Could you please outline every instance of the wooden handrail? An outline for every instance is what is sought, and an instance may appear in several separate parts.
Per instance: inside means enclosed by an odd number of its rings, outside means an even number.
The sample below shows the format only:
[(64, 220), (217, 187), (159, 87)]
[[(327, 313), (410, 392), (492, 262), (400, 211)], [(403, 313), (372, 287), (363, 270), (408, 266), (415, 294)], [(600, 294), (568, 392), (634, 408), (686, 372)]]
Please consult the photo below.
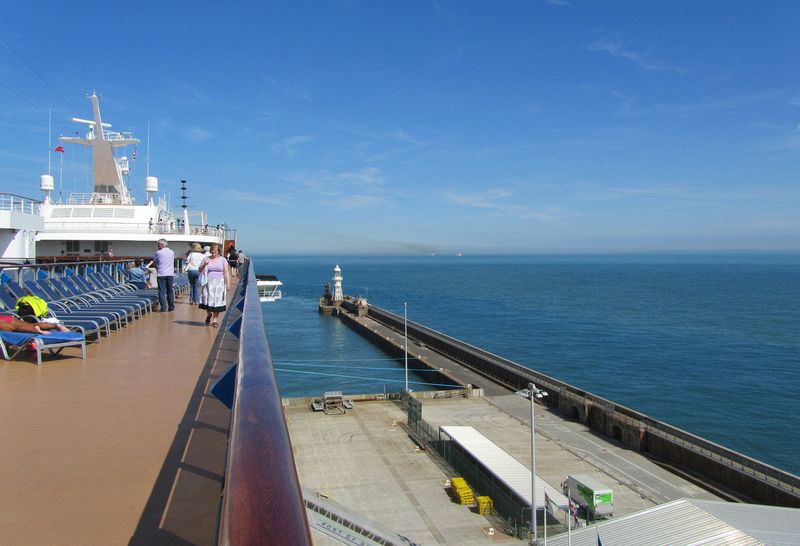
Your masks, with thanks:
[(218, 542), (223, 545), (288, 544), (302, 546), (312, 544), (306, 512), (294, 462), (293, 453), (276, 380), (263, 321), (252, 263), (248, 258), (242, 272), (246, 279), (246, 290), (241, 324), (239, 354), (224, 485)]

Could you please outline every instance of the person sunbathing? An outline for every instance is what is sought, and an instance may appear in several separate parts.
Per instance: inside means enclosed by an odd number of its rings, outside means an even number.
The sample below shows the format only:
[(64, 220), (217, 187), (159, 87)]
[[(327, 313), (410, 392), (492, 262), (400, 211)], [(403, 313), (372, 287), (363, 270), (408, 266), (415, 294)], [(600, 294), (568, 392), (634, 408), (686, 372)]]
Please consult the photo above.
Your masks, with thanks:
[(32, 323), (21, 320), (9, 315), (0, 315), (0, 331), (9, 331), (27, 333), (48, 335), (52, 333), (47, 330), (57, 330), (63, 332), (69, 331), (62, 323), (50, 323), (46, 322)]

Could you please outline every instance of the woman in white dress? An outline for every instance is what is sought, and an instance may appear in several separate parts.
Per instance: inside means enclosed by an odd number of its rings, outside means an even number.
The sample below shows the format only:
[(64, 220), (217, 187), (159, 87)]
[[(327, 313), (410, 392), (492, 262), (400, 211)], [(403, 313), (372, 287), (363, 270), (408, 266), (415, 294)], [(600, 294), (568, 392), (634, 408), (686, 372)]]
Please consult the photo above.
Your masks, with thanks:
[(202, 289), (199, 308), (205, 310), (207, 314), (205, 323), (217, 328), (219, 314), (226, 310), (227, 291), (231, 288), (231, 276), (228, 262), (221, 254), (221, 245), (215, 243), (211, 245), (211, 253), (198, 268), (201, 274), (206, 273), (207, 282)]

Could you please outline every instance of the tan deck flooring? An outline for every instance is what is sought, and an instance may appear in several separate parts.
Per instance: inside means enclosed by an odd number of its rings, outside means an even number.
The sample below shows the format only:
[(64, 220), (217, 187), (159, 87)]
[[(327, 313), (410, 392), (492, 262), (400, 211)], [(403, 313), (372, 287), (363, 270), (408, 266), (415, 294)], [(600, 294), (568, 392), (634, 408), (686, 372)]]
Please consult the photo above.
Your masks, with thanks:
[[(179, 427), (189, 418), (194, 422), (209, 404), (204, 387), (209, 381), (211, 366), (206, 365), (225, 347), (224, 335), (215, 341), (220, 330), (204, 325), (205, 312), (189, 305), (186, 295), (176, 300), (175, 313), (153, 313), (89, 347), (87, 361), (80, 360), (79, 351), (68, 347), (60, 357), (46, 356), (40, 368), (30, 360), (0, 361), (0, 477), (0, 544), (60, 544), (197, 543), (205, 540), (180, 536), (180, 531), (160, 535), (142, 531), (143, 522), (160, 518), (158, 533), (169, 521), (169, 506), (181, 487), (164, 472), (170, 451), (182, 451), (172, 476), (185, 469), (188, 447), (176, 442)], [(195, 474), (205, 484), (194, 484), (213, 496), (219, 493), (219, 480), (214, 470), (220, 455), (218, 448), (214, 464), (198, 461)], [(218, 416), (217, 423), (201, 427), (224, 440), (226, 421)], [(212, 528), (216, 523), (205, 521), (198, 525)], [(198, 433), (198, 427), (191, 427), (186, 436)], [(154, 488), (158, 480), (161, 491)]]

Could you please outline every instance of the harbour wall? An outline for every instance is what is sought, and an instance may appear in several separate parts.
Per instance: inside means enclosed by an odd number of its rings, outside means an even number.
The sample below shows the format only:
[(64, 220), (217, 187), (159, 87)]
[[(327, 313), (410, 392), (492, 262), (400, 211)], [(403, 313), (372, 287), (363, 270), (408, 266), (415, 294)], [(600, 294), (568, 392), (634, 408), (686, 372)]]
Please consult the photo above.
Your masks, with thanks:
[[(358, 320), (354, 317), (364, 317), (367, 313), (367, 309), (363, 307), (357, 307), (351, 300), (344, 300), (340, 306), (335, 306), (330, 313), (342, 319), (345, 324), (388, 354), (400, 357), (404, 356), (404, 348), (376, 331), (365, 326), (362, 321)], [(417, 393), (418, 397), (427, 397), (423, 392), (435, 393), (435, 397), (468, 396), (472, 395), (473, 388), (465, 389), (453, 389), (446, 391), (421, 391)], [(445, 370), (440, 370), (432, 377), (428, 376), (427, 379), (439, 383), (453, 384), (454, 387), (461, 384), (458, 379), (450, 374)], [(409, 357), (408, 368), (411, 372), (418, 369), (428, 371), (432, 368), (422, 359), (414, 357)]]
[[(544, 400), (545, 405), (568, 418), (580, 421), (599, 434), (620, 442), (628, 448), (649, 454), (658, 462), (706, 487), (712, 486), (717, 493), (741, 500), (779, 506), (800, 507), (800, 477), (793, 475), (633, 410), (474, 346), (409, 320), (407, 324), (409, 338), (478, 373), (489, 380), (515, 390), (525, 389), (532, 382), (550, 393)], [(404, 318), (370, 304), (367, 317), (396, 331), (403, 332)], [(397, 351), (398, 347), (384, 337), (346, 317), (349, 313), (343, 312), (339, 315), (354, 329), (384, 349)], [(344, 310), (355, 312), (355, 306), (351, 310), (345, 301)]]

